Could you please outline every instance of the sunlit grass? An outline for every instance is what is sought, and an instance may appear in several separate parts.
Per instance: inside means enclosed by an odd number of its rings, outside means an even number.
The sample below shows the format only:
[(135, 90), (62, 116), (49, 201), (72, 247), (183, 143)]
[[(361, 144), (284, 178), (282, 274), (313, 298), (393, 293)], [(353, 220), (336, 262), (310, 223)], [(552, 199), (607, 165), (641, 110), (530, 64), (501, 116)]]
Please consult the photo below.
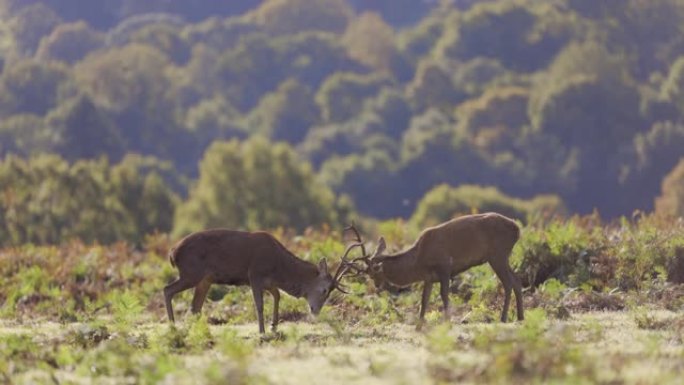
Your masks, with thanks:
[(652, 313), (658, 320), (671, 320), (656, 328), (644, 327), (635, 312), (596, 312), (579, 314), (566, 321), (552, 319), (542, 309), (530, 309), (527, 321), (520, 323), (444, 323), (436, 319), (430, 321), (422, 333), (407, 323), (386, 323), (362, 327), (341, 321), (336, 325), (325, 319), (314, 322), (284, 322), (278, 332), (260, 336), (254, 322), (237, 325), (209, 325), (204, 318), (190, 318), (174, 327), (165, 323), (144, 322), (126, 331), (114, 332), (107, 326), (110, 319), (99, 319), (92, 323), (76, 323), (65, 325), (47, 322), (23, 323), (4, 321), (0, 324), (0, 351), (9, 364), (0, 364), (0, 377), (17, 384), (46, 383), (53, 377), (61, 383), (181, 383), (212, 384), (216, 383), (341, 384), (517, 383), (629, 383), (652, 384), (676, 383), (684, 366), (684, 350), (678, 328), (684, 314), (660, 310)]

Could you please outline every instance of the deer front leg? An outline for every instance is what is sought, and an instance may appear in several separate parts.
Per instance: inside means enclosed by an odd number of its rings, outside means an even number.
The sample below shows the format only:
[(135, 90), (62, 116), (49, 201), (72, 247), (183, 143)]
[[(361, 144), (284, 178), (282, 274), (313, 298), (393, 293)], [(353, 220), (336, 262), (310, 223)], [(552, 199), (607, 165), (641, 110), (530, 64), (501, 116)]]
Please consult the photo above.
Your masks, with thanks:
[(420, 310), (418, 323), (415, 330), (421, 330), (424, 322), (424, 317), (427, 307), (432, 289), (433, 282), (426, 280), (424, 283)]
[(269, 290), (273, 297), (273, 312), (272, 331), (276, 331), (277, 326), (279, 322), (279, 303), (280, 297), (278, 288), (274, 288)]
[(261, 334), (265, 333), (264, 319), (263, 312), (263, 290), (261, 286), (253, 284), (251, 286), (258, 318), (259, 331)]

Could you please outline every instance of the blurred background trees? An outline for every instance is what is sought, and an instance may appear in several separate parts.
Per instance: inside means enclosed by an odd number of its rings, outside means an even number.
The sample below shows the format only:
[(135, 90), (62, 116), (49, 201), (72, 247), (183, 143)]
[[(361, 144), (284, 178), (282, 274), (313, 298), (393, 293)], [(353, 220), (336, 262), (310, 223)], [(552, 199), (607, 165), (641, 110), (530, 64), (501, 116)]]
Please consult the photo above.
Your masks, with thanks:
[[(678, 184), (684, 145), (684, 4), (675, 0), (592, 1), (588, 0), (454, 1), (261, 0), (218, 2), (207, 0), (90, 0), (0, 0), (0, 166), (3, 170), (0, 242), (58, 242), (73, 235), (103, 242), (139, 238), (143, 232), (175, 230), (176, 235), (207, 226), (250, 228), (339, 224), (354, 206), (357, 215), (379, 218), (405, 217), (422, 224), (443, 220), (457, 212), (497, 209), (522, 219), (545, 212), (589, 213), (596, 210), (609, 219), (640, 210), (682, 215)], [(66, 184), (90, 186), (72, 193), (84, 206), (67, 203)], [(248, 199), (248, 204), (235, 205), (238, 199)]]

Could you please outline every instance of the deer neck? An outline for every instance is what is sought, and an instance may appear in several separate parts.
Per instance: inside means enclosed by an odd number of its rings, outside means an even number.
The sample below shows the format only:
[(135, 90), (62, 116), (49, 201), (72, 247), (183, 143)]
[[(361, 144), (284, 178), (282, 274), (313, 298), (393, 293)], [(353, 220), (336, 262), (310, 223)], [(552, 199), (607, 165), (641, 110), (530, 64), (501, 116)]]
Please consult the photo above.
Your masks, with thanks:
[(403, 252), (385, 257), (382, 263), (383, 273), (388, 281), (393, 284), (399, 286), (406, 286), (414, 282), (420, 281), (424, 279), (424, 275), (417, 262), (417, 252), (412, 248)]
[(278, 288), (293, 296), (298, 298), (306, 295), (306, 289), (311, 281), (319, 275), (317, 267), (313, 264), (293, 256), (283, 260), (276, 272), (275, 281)]

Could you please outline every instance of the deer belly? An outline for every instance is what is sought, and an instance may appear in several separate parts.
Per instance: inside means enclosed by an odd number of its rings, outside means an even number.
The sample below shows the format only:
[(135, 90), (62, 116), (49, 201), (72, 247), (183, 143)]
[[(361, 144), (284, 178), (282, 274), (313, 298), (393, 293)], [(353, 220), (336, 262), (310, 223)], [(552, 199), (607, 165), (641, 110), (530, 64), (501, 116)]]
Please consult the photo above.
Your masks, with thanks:
[(226, 279), (228, 280), (222, 280), (216, 281), (216, 283), (228, 285), (237, 286), (245, 286), (250, 284), (247, 280), (231, 279)]
[(220, 275), (214, 277), (214, 282), (216, 283), (236, 286), (249, 285), (249, 281), (246, 277), (242, 276)]

